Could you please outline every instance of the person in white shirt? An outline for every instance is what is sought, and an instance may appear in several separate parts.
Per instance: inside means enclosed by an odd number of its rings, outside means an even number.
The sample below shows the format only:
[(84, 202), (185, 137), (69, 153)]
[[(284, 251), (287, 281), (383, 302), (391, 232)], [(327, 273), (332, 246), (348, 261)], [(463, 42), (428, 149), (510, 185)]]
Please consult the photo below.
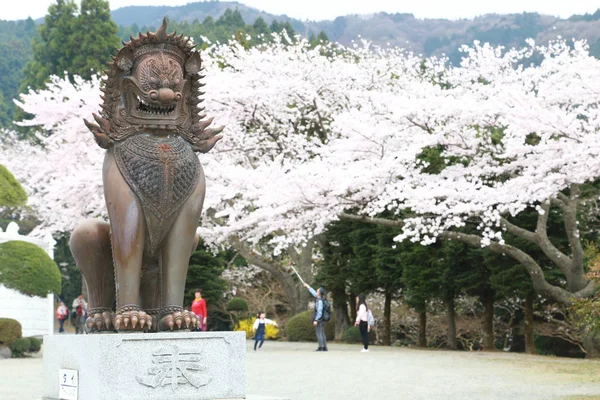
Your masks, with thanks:
[(255, 333), (254, 341), (255, 339), (254, 347), (254, 351), (257, 352), (257, 345), (260, 341), (260, 343), (258, 347), (258, 351), (261, 351), (265, 338), (266, 325), (268, 324), (273, 325), (277, 327), (278, 326), (276, 322), (265, 318), (266, 314), (262, 311), (257, 314), (257, 318), (254, 323), (252, 328)]
[(359, 326), (363, 342), (364, 347), (360, 352), (369, 352), (368, 347), (370, 327), (368, 321), (368, 307), (365, 300), (364, 295), (358, 295), (357, 298), (357, 314), (355, 322), (355, 326)]

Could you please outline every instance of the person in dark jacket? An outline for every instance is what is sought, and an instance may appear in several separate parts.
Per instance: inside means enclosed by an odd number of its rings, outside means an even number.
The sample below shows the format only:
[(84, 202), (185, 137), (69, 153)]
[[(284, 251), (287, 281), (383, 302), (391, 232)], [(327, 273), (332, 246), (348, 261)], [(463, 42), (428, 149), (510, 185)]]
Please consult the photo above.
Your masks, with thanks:
[(315, 326), (318, 343), (318, 347), (315, 351), (328, 351), (327, 346), (325, 330), (325, 325), (326, 321), (323, 320), (323, 299), (326, 294), (325, 290), (321, 287), (315, 291), (312, 287), (305, 283), (304, 285), (315, 299), (315, 307), (313, 311), (312, 317), (313, 325)]

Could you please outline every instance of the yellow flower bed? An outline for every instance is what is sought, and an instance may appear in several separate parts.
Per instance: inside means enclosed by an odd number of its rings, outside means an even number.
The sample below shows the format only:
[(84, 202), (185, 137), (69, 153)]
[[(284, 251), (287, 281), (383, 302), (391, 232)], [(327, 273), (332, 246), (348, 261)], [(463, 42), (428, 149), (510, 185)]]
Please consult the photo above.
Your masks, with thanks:
[[(238, 324), (234, 329), (234, 331), (246, 331), (246, 338), (250, 339), (254, 338), (254, 333), (252, 329), (256, 317), (240, 320)], [(265, 328), (265, 339), (269, 340), (270, 339), (274, 340), (279, 338), (279, 328), (273, 325), (267, 324)]]

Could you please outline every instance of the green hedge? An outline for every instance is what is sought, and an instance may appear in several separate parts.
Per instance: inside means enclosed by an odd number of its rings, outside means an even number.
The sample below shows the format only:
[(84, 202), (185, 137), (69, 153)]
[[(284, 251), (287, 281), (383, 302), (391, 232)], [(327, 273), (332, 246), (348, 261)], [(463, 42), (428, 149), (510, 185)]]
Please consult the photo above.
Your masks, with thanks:
[(9, 288), (17, 290), (25, 295), (45, 297), (48, 293), (60, 293), (61, 289), (61, 275), (57, 266), (51, 258), (39, 247), (33, 244), (22, 241), (11, 241), (0, 244), (0, 283)]
[(226, 310), (229, 312), (248, 311), (248, 303), (244, 299), (236, 297), (233, 297), (227, 304)]
[(23, 357), (26, 352), (29, 352), (31, 345), (30, 339), (26, 338), (19, 338), (21, 339), (17, 339), (9, 346), (12, 352), (12, 357), (15, 358)]
[[(358, 326), (351, 326), (345, 330), (342, 337), (342, 341), (348, 343), (362, 343), (362, 337)], [(374, 345), (375, 341), (375, 335), (372, 330), (369, 334), (369, 343)]]
[(28, 338), (30, 341), (30, 346), (28, 351), (31, 353), (36, 353), (40, 351), (41, 349), (41, 345), (42, 343), (40, 339), (34, 337), (30, 337)]
[(19, 183), (8, 169), (2, 165), (0, 165), (0, 207), (17, 207), (25, 204), (27, 200), (27, 196), (21, 185)]
[(17, 339), (21, 338), (22, 334), (22, 328), (20, 323), (16, 320), (8, 318), (0, 318), (0, 344), (9, 345)]
[[(286, 325), (286, 336), (289, 341), (317, 341), (315, 328), (312, 322), (312, 310), (309, 310), (296, 315), (289, 320)], [(332, 318), (325, 326), (326, 338), (330, 341), (334, 340), (335, 334), (335, 320)]]

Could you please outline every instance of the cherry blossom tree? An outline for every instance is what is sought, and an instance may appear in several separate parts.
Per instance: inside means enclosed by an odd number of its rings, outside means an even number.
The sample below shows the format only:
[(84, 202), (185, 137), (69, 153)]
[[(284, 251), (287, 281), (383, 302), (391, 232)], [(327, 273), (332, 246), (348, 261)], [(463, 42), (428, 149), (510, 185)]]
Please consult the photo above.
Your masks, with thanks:
[[(201, 156), (207, 175), (206, 217), (199, 231), (208, 243), (231, 243), (250, 262), (278, 274), (293, 287), (284, 264), (304, 254), (304, 273), (309, 274), (315, 239), (330, 222), (342, 218), (403, 227), (403, 233), (396, 238), (429, 244), (439, 239), (458, 240), (510, 256), (525, 266), (537, 292), (566, 305), (575, 297), (589, 297), (596, 287), (584, 278), (583, 248), (578, 227), (578, 213), (598, 197), (590, 188), (599, 176), (600, 62), (590, 56), (584, 42), (555, 41), (543, 47), (530, 41), (525, 49), (503, 49), (477, 43), (464, 49), (465, 57), (460, 66), (452, 67), (445, 59), (425, 58), (397, 49), (381, 49), (362, 43), (350, 48), (328, 45), (312, 48), (303, 40), (288, 44), (283, 36), (271, 44), (247, 49), (234, 43), (209, 47), (204, 53), (207, 81), (207, 108), (228, 131), (213, 153)], [(25, 124), (40, 126), (52, 134), (39, 136), (44, 148), (35, 148), (21, 142), (4, 145), (0, 162), (10, 168), (29, 191), (30, 198), (45, 223), (37, 229), (70, 230), (81, 216), (105, 217), (100, 180), (101, 153), (80, 121), (95, 111), (98, 95), (98, 81), (70, 83), (57, 77), (46, 90), (22, 96), (19, 106), (35, 117)], [(545, 279), (542, 268), (528, 253), (503, 241), (505, 230), (537, 245), (564, 274), (565, 285), (552, 284)], [(561, 251), (547, 238), (547, 215), (556, 209), (562, 213), (571, 251)], [(535, 230), (518, 227), (512, 218), (531, 206), (540, 214)], [(477, 233), (464, 233), (466, 225), (474, 225)], [(394, 218), (379, 218), (384, 211)]]

